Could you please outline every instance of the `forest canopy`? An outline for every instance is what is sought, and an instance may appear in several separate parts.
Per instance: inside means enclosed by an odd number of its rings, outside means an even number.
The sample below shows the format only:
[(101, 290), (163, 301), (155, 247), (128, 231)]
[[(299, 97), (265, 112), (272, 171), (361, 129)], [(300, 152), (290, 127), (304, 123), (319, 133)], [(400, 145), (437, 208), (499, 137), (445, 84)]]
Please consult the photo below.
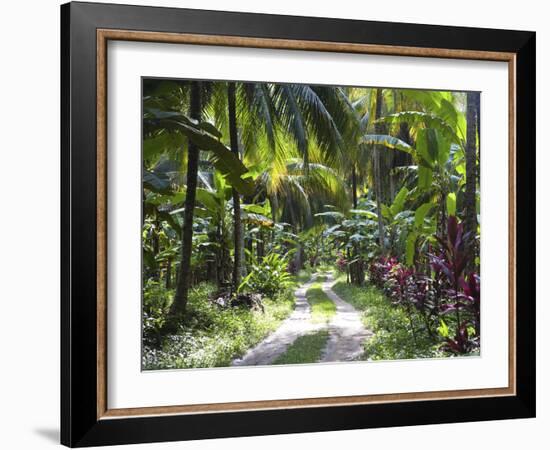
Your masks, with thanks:
[[(480, 347), (479, 172), (480, 93), (466, 92), (220, 81), (143, 79), (142, 126), (143, 180), (142, 269), (143, 369), (153, 369), (301, 363), (478, 355)], [(348, 326), (346, 342), (337, 342), (342, 327)], [(340, 319), (345, 312), (354, 319), (347, 326)], [(299, 315), (301, 322), (288, 322)]]

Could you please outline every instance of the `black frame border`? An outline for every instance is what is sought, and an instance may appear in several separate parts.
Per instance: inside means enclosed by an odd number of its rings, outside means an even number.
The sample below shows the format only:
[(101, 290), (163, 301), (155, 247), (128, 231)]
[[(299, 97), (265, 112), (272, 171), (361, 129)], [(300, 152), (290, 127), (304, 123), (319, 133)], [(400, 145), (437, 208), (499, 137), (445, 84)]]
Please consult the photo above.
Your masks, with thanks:
[[(61, 5), (61, 444), (75, 447), (307, 432), (535, 417), (536, 406), (535, 389), (535, 129), (535, 57), (536, 35), (532, 32), (305, 17), (75, 2)], [(512, 396), (286, 409), (103, 419), (97, 420), (97, 311), (96, 142), (96, 29), (113, 29), (368, 44), (504, 52), (516, 54), (516, 344), (516, 395)]]

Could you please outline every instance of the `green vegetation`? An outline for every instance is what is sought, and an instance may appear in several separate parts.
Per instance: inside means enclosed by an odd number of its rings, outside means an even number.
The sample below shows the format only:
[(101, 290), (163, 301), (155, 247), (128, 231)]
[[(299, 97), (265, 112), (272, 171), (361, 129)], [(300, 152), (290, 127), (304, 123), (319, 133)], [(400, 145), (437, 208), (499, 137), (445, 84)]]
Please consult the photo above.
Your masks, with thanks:
[[(242, 355), (249, 348), (259, 342), (278, 327), (282, 321), (292, 312), (294, 300), (290, 290), (283, 291), (272, 299), (264, 299), (262, 303), (264, 311), (249, 308), (245, 306), (223, 308), (209, 300), (215, 289), (214, 285), (202, 283), (192, 289), (189, 297), (188, 312), (177, 333), (164, 340), (159, 348), (145, 342), (143, 364), (148, 369), (170, 369), (179, 368), (228, 366), (234, 358)], [(169, 298), (174, 294), (167, 292), (165, 297)]]
[(311, 273), (312, 275), (311, 269), (308, 268), (304, 268), (299, 271), (293, 278), (296, 283), (301, 284), (308, 282), (311, 278)]
[[(441, 356), (438, 346), (425, 330), (421, 329), (416, 330), (417, 336), (416, 344), (409, 331), (409, 320), (404, 310), (392, 304), (386, 296), (377, 288), (373, 286), (367, 286), (359, 287), (346, 283), (343, 277), (338, 280), (333, 289), (342, 299), (352, 304), (357, 310), (361, 311), (364, 325), (375, 334), (364, 342), (365, 349), (364, 358), (372, 360), (412, 359)], [(418, 316), (417, 321), (421, 320)]]
[(306, 297), (311, 307), (312, 319), (312, 323), (319, 323), (323, 322), (328, 323), (332, 317), (336, 314), (336, 306), (324, 292), (320, 283), (314, 283), (306, 292)]
[(292, 287), (319, 272), (320, 277), (307, 293), (315, 323), (326, 324), (335, 313), (335, 304), (323, 293), (319, 284), (329, 270), (337, 269), (343, 277), (335, 289), (364, 312), (364, 320), (375, 335), (367, 344), (370, 358), (388, 359), (480, 354), (480, 294), (479, 93), (250, 82), (144, 79), (142, 88), (143, 172), (142, 184), (143, 212), (142, 235), (143, 369), (226, 366), (276, 327), (292, 311)]
[(322, 355), (322, 351), (326, 346), (329, 335), (328, 330), (322, 330), (315, 333), (305, 335), (300, 337), (288, 348), (286, 352), (275, 360), (273, 364), (279, 365), (286, 364), (302, 364), (318, 362)]

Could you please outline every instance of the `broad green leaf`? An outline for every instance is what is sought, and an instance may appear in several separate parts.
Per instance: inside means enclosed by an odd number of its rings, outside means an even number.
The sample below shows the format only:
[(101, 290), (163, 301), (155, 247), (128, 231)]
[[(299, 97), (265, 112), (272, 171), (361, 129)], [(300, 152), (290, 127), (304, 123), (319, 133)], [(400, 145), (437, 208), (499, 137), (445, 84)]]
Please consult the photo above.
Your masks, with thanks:
[(432, 169), (426, 167), (420, 166), (418, 166), (418, 185), (419, 189), (423, 190), (427, 190), (431, 188), (433, 176), (433, 172)]
[(443, 338), (448, 338), (449, 336), (449, 329), (446, 323), (441, 319), (440, 320), (440, 326), (436, 329)]
[(248, 170), (240, 160), (237, 155), (234, 154), (219, 140), (215, 136), (200, 127), (210, 128), (210, 124), (205, 125), (206, 123), (200, 124), (184, 115), (172, 112), (168, 112), (153, 110), (149, 110), (146, 115), (144, 122), (151, 121), (152, 125), (160, 129), (164, 128), (173, 131), (178, 131), (188, 137), (201, 150), (212, 152), (210, 160), (217, 170), (219, 170), (226, 179), (230, 185), (243, 195), (253, 195), (254, 191), (254, 185), (251, 179), (243, 179), (243, 175), (247, 174)]
[(198, 122), (194, 120), (182, 115), (179, 111), (169, 111), (163, 110), (156, 108), (149, 108), (145, 107), (144, 110), (144, 119), (162, 119), (175, 118), (180, 119), (184, 117), (186, 122), (191, 123), (197, 124)]
[(352, 235), (351, 235), (349, 239), (350, 241), (354, 242), (358, 242), (363, 241), (368, 238), (365, 238), (367, 237), (360, 234), (356, 233)]
[(404, 122), (408, 124), (419, 131), (422, 129), (431, 129), (438, 130), (449, 142), (458, 144), (462, 143), (451, 126), (444, 120), (435, 114), (416, 111), (406, 111), (389, 115), (378, 120), (378, 122), (391, 123), (396, 123), (398, 124)]
[(443, 136), (439, 133), (437, 133), (437, 160), (440, 166), (444, 166), (448, 161), (451, 149), (451, 143)]
[(458, 116), (458, 111), (452, 103), (446, 99), (442, 99), (439, 111), (439, 115), (443, 120), (449, 124), (449, 126), (456, 130), (457, 126)]
[(336, 219), (340, 219), (344, 218), (344, 214), (341, 213), (336, 211), (328, 211), (326, 212), (317, 213), (316, 212), (315, 217), (330, 217)]
[(178, 221), (178, 216), (171, 214), (173, 213), (169, 213), (158, 211), (157, 210), (158, 217), (161, 219), (166, 221), (175, 232), (179, 235), (181, 234), (181, 224), (179, 220)]
[(170, 181), (166, 175), (162, 173), (155, 173), (151, 171), (144, 170), (143, 175), (143, 186), (151, 191), (158, 193), (167, 194), (170, 190)]
[(377, 215), (375, 212), (366, 210), (358, 209), (352, 209), (351, 208), (350, 213), (361, 216), (365, 216), (372, 219), (377, 219), (378, 216)]
[(242, 207), (240, 208), (247, 212), (265, 215), (266, 216), (269, 214), (270, 210), (269, 205), (245, 204), (240, 206)]
[(393, 217), (403, 210), (409, 191), (406, 187), (402, 187), (401, 189), (395, 197), (395, 198), (390, 208), (391, 213)]
[(403, 141), (395, 137), (387, 135), (383, 135), (369, 134), (362, 137), (359, 143), (361, 144), (380, 145), (384, 146), (390, 149), (399, 150), (411, 154), (413, 153), (413, 149), (410, 145)]
[(416, 232), (412, 232), (407, 236), (406, 245), (406, 263), (408, 266), (412, 266), (414, 262), (414, 258), (416, 246), (417, 233)]
[(185, 191), (167, 194), (156, 194), (146, 197), (146, 203), (154, 205), (177, 205), (183, 202), (185, 199), (186, 194)]
[[(201, 207), (196, 206), (193, 210), (194, 217), (206, 218), (212, 216), (212, 213), (206, 209)], [(186, 208), (183, 207), (170, 211), (169, 215), (172, 217), (176, 216), (176, 217), (180, 216), (184, 213), (185, 209)]]
[(432, 91), (416, 89), (404, 89), (400, 91), (404, 96), (414, 101), (423, 104), (426, 110), (433, 111), (437, 111), (439, 108), (444, 97), (443, 92), (441, 91)]
[(164, 132), (154, 136), (144, 139), (143, 144), (143, 159), (148, 161), (156, 158), (165, 152), (177, 150), (183, 148), (185, 144), (183, 136), (178, 133)]
[(222, 133), (212, 124), (208, 122), (202, 122), (199, 124), (199, 128), (203, 129), (203, 130), (219, 139), (221, 139), (222, 135)]
[(425, 218), (427, 214), (431, 209), (434, 206), (433, 203), (425, 203), (415, 210), (415, 225), (417, 228), (421, 228), (424, 223)]
[(454, 193), (450, 193), (447, 195), (446, 202), (447, 212), (449, 216), (455, 216), (456, 214), (456, 194)]
[(390, 222), (393, 221), (393, 215), (390, 208), (387, 205), (383, 204), (382, 203), (381, 208), (382, 216), (387, 220)]
[(222, 206), (216, 194), (205, 189), (201, 188), (196, 188), (196, 200), (206, 207), (210, 211), (217, 214), (217, 215), (224, 212), (219, 210)]
[(426, 163), (428, 166), (433, 168), (435, 163), (438, 161), (439, 149), (436, 131), (432, 129), (428, 129), (424, 128), (419, 130), (417, 134), (416, 147), (418, 154), (422, 162)]
[(417, 154), (419, 161), (419, 166), (429, 168), (433, 168), (435, 162), (431, 158), (428, 149), (427, 137), (425, 128), (418, 131), (416, 138), (416, 146)]
[(324, 233), (327, 235), (333, 233), (338, 230), (341, 226), (342, 225), (338, 224), (327, 229)]

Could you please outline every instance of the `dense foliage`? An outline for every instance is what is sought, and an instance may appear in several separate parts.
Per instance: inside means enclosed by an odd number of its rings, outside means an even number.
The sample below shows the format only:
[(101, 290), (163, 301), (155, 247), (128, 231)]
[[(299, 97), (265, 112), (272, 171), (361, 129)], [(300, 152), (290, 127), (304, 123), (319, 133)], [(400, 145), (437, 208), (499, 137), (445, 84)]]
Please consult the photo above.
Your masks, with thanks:
[[(338, 271), (342, 277), (335, 289), (364, 313), (364, 321), (375, 334), (365, 343), (366, 359), (379, 359), (478, 354), (480, 347), (479, 209), (479, 94), (383, 88), (355, 88), (289, 84), (143, 79), (143, 367), (147, 369), (226, 366), (277, 327), (292, 311), (296, 282), (304, 283), (321, 268)], [(312, 287), (307, 298), (320, 321), (329, 321), (336, 307), (317, 285)], [(295, 348), (312, 348), (309, 356), (318, 354), (327, 337), (320, 332), (298, 341)]]
[[(143, 364), (147, 369), (166, 369), (200, 367), (228, 366), (235, 357), (243, 355), (248, 348), (258, 343), (270, 332), (274, 331), (292, 310), (293, 301), (291, 291), (285, 290), (272, 299), (263, 299), (263, 311), (257, 308), (222, 306), (209, 300), (216, 289), (212, 284), (202, 283), (193, 288), (189, 299), (187, 315), (177, 331), (164, 338), (160, 346), (148, 340), (152, 337), (145, 328)], [(168, 298), (173, 297), (173, 292), (167, 292), (161, 297)]]

